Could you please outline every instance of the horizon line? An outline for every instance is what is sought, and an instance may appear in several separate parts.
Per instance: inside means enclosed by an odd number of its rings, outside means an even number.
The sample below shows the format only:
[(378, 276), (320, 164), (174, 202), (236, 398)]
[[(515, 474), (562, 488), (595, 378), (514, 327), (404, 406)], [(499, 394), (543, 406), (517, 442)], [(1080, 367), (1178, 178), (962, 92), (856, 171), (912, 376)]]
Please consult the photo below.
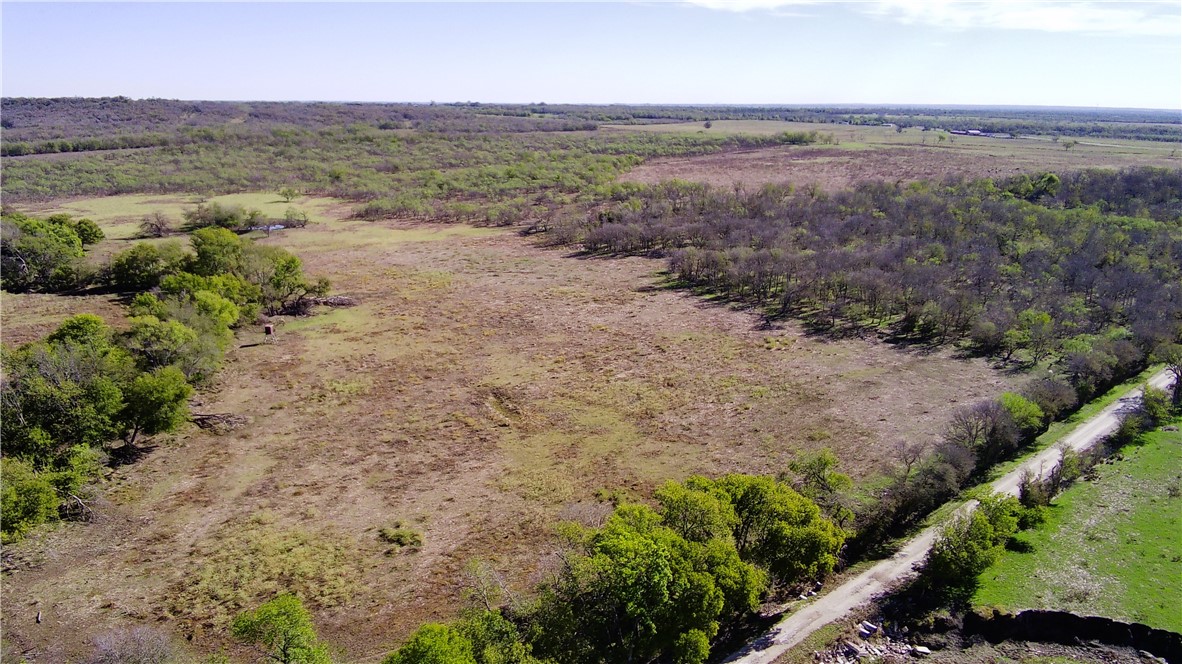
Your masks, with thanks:
[(44, 96), (2, 94), (0, 100), (31, 99), (68, 100), (127, 99), (131, 101), (164, 101), (187, 102), (242, 103), (363, 104), (388, 105), (454, 105), (573, 106), (668, 107), (698, 108), (711, 107), (823, 108), (883, 108), (902, 109), (913, 108), (946, 109), (1056, 109), (1094, 111), (1145, 111), (1182, 114), (1182, 107), (1174, 108), (1123, 106), (1084, 106), (1068, 104), (988, 103), (888, 102), (648, 102), (536, 101), (424, 100), (289, 99), (230, 99), (163, 97), (159, 96), (137, 97), (120, 94), (105, 96), (67, 95)]

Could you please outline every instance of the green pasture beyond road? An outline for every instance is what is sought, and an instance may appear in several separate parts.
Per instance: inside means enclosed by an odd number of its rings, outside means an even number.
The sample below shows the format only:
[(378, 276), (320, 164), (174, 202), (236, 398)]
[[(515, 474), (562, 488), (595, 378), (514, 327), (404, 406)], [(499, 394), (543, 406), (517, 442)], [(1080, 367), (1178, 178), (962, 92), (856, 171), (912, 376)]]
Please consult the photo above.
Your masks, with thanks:
[(1017, 540), (1030, 547), (1030, 552), (1006, 551), (1002, 558), (982, 575), (975, 604), (1010, 611), (1031, 608), (1065, 610), (1087, 615), (1100, 615), (1182, 633), (1182, 432), (1158, 430), (1145, 435), (1141, 443), (1127, 446), (1113, 462), (1097, 466), (1097, 480), (1078, 482), (1053, 501), (1046, 524), (1018, 535)]

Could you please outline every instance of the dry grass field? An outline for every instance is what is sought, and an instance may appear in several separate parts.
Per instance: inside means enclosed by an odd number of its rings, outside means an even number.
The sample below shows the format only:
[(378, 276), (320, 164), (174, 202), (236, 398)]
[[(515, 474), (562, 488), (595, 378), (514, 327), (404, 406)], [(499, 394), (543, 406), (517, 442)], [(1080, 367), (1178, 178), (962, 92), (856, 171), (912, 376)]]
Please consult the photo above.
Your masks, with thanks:
[(1110, 168), (1143, 165), (1182, 167), (1182, 146), (1176, 143), (1109, 139), (1083, 140), (1069, 150), (1062, 144), (1044, 138), (1006, 139), (950, 135), (942, 143), (935, 132), (909, 128), (900, 133), (889, 127), (816, 124), (767, 121), (717, 121), (707, 130), (699, 123), (606, 126), (602, 131), (650, 131), (667, 133), (748, 134), (813, 131), (835, 136), (835, 145), (791, 146), (756, 149), (699, 156), (650, 160), (628, 173), (622, 180), (649, 183), (675, 178), (726, 187), (736, 184), (753, 187), (769, 183), (790, 182), (801, 187), (815, 184), (827, 191), (840, 190), (866, 180), (908, 181), (956, 176), (1004, 178), (1021, 172), (1050, 171), (1061, 172), (1093, 167)]
[[(843, 469), (864, 482), (887, 469), (896, 442), (932, 439), (954, 407), (1005, 390), (1022, 378), (995, 374), (985, 363), (900, 349), (874, 341), (813, 339), (791, 324), (764, 330), (758, 316), (663, 287), (661, 260), (585, 259), (538, 247), (508, 230), (344, 220), (349, 210), (336, 202), (301, 199), (294, 205), (317, 210), (316, 224), (258, 239), (297, 251), (310, 274), (330, 276), (336, 293), (357, 297), (359, 305), (281, 321), (276, 344), (262, 344), (261, 329), (243, 329), (222, 373), (193, 402), (196, 413), (234, 413), (246, 424), (219, 436), (193, 427), (154, 441), (150, 453), (133, 465), (120, 467), (101, 485), (97, 520), (50, 528), (5, 551), (3, 618), (5, 658), (36, 651), (38, 661), (64, 661), (88, 653), (92, 636), (118, 626), (144, 623), (173, 631), (197, 653), (235, 647), (225, 639), (226, 622), (236, 612), (287, 588), (307, 598), (322, 634), (351, 661), (375, 661), (425, 620), (447, 618), (461, 607), (462, 568), (471, 558), (487, 559), (518, 588), (526, 588), (555, 561), (553, 525), (561, 519), (594, 520), (607, 510), (595, 497), (601, 489), (644, 498), (663, 481), (698, 473), (779, 473), (796, 454), (827, 445), (841, 457)], [(121, 308), (107, 297), (5, 296), (2, 323), (6, 344), (36, 339), (72, 312), (94, 311), (116, 324)], [(111, 232), (97, 253), (117, 251), (142, 200), (120, 198), (68, 202), (69, 209), (89, 214)], [(422, 534), (422, 545), (398, 548), (380, 540), (379, 530), (399, 523)]]

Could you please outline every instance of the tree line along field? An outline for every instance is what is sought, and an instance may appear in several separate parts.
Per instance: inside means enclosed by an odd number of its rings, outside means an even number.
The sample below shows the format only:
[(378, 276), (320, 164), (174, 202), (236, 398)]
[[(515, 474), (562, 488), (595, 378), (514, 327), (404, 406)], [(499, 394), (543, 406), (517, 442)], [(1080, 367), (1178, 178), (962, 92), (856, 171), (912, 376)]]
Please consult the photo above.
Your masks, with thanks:
[[(170, 135), (166, 145), (8, 157), (4, 168), (5, 199), (42, 218), (63, 212), (95, 220), (104, 238), (88, 246), (83, 261), (132, 266), (140, 241), (164, 257), (182, 222), (233, 228), (260, 255), (281, 257), (280, 246), (358, 305), (300, 317), (278, 305), (279, 342), (265, 345), (256, 325), (240, 325), (217, 376), (199, 387), (192, 411), (236, 416), (230, 431), (182, 428), (157, 437), (149, 454), (104, 473), (95, 521), (39, 530), (9, 551), (4, 622), (21, 626), (29, 606), (43, 612), (47, 625), (86, 625), (58, 644), (39, 626), (7, 631), (4, 648), (83, 657), (93, 637), (121, 624), (162, 621), (199, 651), (247, 652), (228, 636), (231, 618), (288, 589), (310, 605), (321, 635), (353, 659), (389, 652), (422, 623), (456, 615), (471, 561), (480, 560), (525, 595), (554, 568), (555, 523), (600, 524), (620, 499), (650, 501), (664, 481), (728, 473), (779, 474), (807, 490), (805, 462), (825, 448), (854, 486), (809, 494), (853, 535), (846, 557), (863, 555), (995, 461), (1010, 455), (1060, 410), (1143, 365), (1178, 330), (1168, 267), (1156, 259), (1176, 252), (1177, 196), (1167, 187), (1123, 187), (1137, 178), (1172, 178), (1170, 170), (1099, 174), (1082, 187), (1065, 172), (1055, 193), (1041, 173), (980, 185), (869, 186), (829, 197), (822, 189), (713, 190), (685, 183), (653, 186), (621, 182), (619, 175), (656, 155), (730, 155), (742, 150), (862, 150), (805, 127), (754, 135), (613, 134), (588, 127), (573, 109), (554, 126), (555, 114), (499, 108), (417, 107), (395, 127), (384, 106), (237, 105), (227, 119), (177, 129), (200, 112), (189, 109), (168, 122), (142, 123), (134, 112), (113, 118)], [(964, 224), (965, 215), (1006, 211), (1036, 216), (1033, 226), (1009, 239), (1027, 259), (1002, 276), (1012, 316), (978, 332), (972, 301), (965, 322), (942, 324), (943, 296), (917, 290), (918, 312), (891, 294), (876, 313), (835, 281), (808, 296), (842, 291), (842, 305), (819, 301), (784, 307), (781, 269), (773, 260), (769, 283), (752, 289), (746, 262), (720, 262), (717, 283), (695, 283), (677, 268), (685, 250), (731, 251), (693, 241), (684, 224), (727, 224), (736, 239), (760, 199), (768, 220), (787, 212), (809, 220), (819, 235), (789, 249), (861, 252), (881, 239), (871, 232), (851, 245), (852, 218), (899, 219), (893, 205), (914, 206), (923, 194), (920, 216), (957, 221), (931, 230), (949, 256), (1010, 231)], [(99, 312), (120, 336), (142, 324), (125, 320), (126, 302), (99, 288), (68, 295), (4, 294), (5, 345), (41, 339), (72, 312)], [(1072, 311), (1053, 309), (1053, 272), (1040, 271), (1072, 252), (1049, 226), (1074, 220), (1096, 230), (1098, 247), (1135, 247), (1130, 257), (1081, 272), (1096, 291)], [(1137, 301), (1106, 296), (1107, 280), (1119, 275), (1153, 282), (1153, 316), (1133, 316)], [(960, 275), (945, 284), (927, 246), (928, 281), (955, 298)], [(248, 229), (291, 214), (308, 225), (271, 232)], [(163, 237), (140, 240), (154, 212), (172, 219)], [(100, 285), (120, 280), (118, 269), (67, 274)], [(1024, 371), (1051, 363), (1059, 382), (1032, 384)], [(957, 434), (956, 423), (984, 423), (995, 432), (981, 438)], [(82, 120), (66, 119), (57, 130), (68, 139), (87, 133)], [(1028, 403), (1040, 408), (1034, 421), (1014, 417)], [(536, 244), (498, 225), (541, 234)], [(99, 199), (77, 194), (143, 191)], [(1076, 192), (1070, 204), (1053, 200), (1059, 191)], [(578, 248), (578, 259), (543, 244)], [(772, 304), (762, 318), (743, 308)], [(1095, 208), (1076, 220), (1072, 205)], [(1007, 390), (1025, 395), (990, 402)]]

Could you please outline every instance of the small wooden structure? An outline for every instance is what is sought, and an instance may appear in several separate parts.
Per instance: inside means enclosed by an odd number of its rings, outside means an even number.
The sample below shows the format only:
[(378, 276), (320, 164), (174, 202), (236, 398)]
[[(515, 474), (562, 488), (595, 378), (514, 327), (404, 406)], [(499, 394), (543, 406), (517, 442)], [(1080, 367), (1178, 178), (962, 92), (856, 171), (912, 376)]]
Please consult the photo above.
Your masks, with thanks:
[(264, 343), (270, 344), (275, 342), (274, 325), (270, 323), (263, 325), (264, 333)]

